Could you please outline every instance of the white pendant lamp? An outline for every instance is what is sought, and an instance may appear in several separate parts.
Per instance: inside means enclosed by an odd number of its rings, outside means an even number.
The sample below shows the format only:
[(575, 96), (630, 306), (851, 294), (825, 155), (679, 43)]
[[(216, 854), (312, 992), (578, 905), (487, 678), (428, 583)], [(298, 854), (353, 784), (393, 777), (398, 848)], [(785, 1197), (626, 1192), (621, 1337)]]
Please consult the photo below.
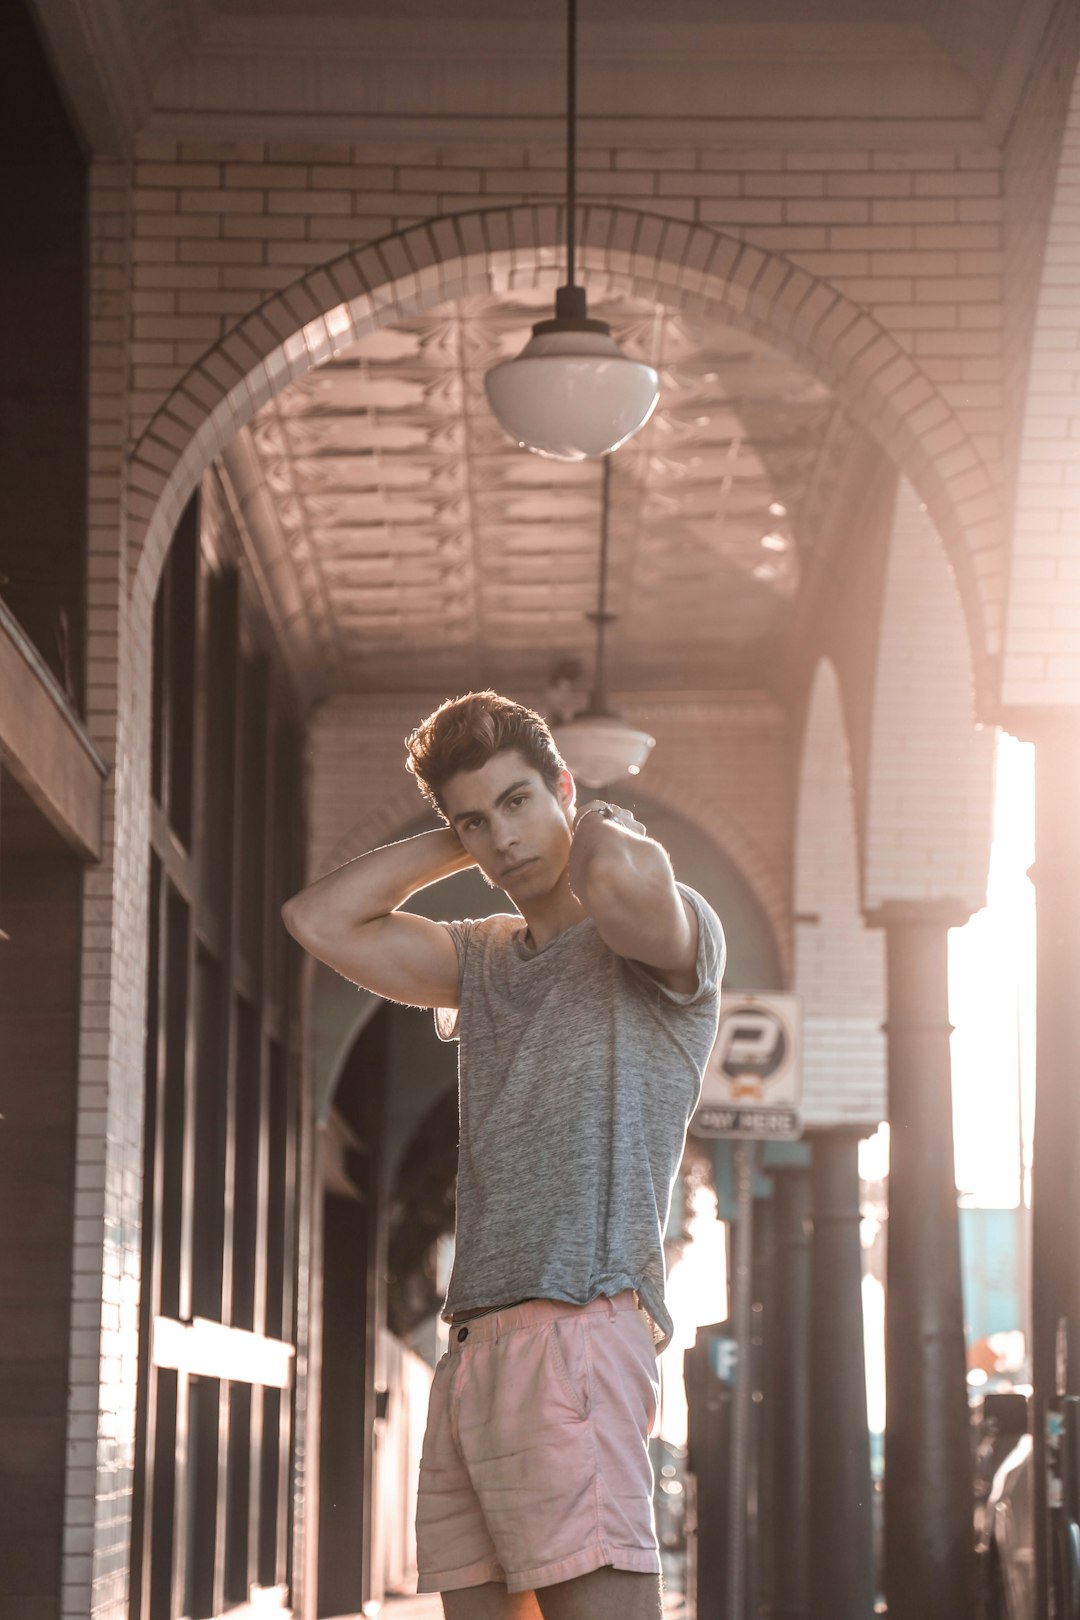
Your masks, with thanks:
[(578, 784), (591, 789), (601, 788), (627, 775), (636, 776), (646, 761), (655, 741), (652, 736), (631, 726), (619, 715), (608, 708), (605, 671), (605, 629), (616, 617), (606, 607), (608, 560), (611, 460), (608, 455), (604, 457), (598, 603), (596, 611), (586, 615), (596, 627), (596, 658), (593, 689), (588, 707), (569, 722), (555, 728), (553, 734), (558, 749)]
[(656, 740), (648, 734), (634, 729), (618, 716), (596, 716), (584, 713), (554, 733), (556, 744), (576, 783), (592, 789), (602, 788), (624, 777), (639, 775)]
[(576, 0), (568, 0), (567, 95), (567, 282), (556, 291), (555, 317), (534, 325), (532, 337), (520, 355), (493, 367), (484, 379), (490, 405), (501, 426), (520, 446), (558, 460), (577, 461), (610, 455), (644, 426), (655, 408), (660, 390), (657, 370), (622, 353), (605, 322), (589, 318), (585, 288), (575, 284), (576, 145)]

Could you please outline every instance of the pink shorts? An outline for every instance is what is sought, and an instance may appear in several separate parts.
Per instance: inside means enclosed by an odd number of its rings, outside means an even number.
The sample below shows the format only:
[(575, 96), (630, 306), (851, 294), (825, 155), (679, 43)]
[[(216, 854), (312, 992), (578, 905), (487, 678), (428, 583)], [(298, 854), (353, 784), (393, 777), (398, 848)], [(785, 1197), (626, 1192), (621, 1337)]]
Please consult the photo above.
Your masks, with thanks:
[(631, 1291), (578, 1306), (545, 1300), (530, 1301), (450, 1328), (450, 1348), (435, 1371), (421, 1465), (417, 1514), (419, 1592), (456, 1590), (490, 1582), (504, 1582), (510, 1592), (527, 1591), (580, 1576), (604, 1566), (658, 1575), (660, 1568), (652, 1505), (653, 1478), (647, 1446), (658, 1396), (656, 1353), (649, 1321)]

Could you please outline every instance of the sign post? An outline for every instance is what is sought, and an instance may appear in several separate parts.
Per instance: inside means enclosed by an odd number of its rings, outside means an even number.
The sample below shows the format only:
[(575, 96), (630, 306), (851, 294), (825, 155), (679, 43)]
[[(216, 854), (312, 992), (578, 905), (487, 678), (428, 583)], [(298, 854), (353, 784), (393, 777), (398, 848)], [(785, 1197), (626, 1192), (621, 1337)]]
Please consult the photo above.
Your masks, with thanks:
[(735, 996), (722, 1008), (716, 1041), (707, 1065), (699, 1104), (690, 1123), (690, 1131), (699, 1137), (771, 1140), (796, 1140), (801, 1134), (801, 1001), (797, 996), (782, 994), (745, 994)]
[(752, 1316), (753, 1176), (758, 1140), (795, 1140), (801, 1135), (801, 1002), (793, 995), (744, 993), (722, 1007), (716, 1041), (706, 1068), (700, 1101), (688, 1129), (699, 1138), (735, 1138), (736, 1199), (731, 1314), (737, 1344), (732, 1424), (730, 1517), (728, 1527), (728, 1613), (731, 1620), (744, 1620), (747, 1578), (746, 1543), (753, 1393), (751, 1379), (750, 1341)]

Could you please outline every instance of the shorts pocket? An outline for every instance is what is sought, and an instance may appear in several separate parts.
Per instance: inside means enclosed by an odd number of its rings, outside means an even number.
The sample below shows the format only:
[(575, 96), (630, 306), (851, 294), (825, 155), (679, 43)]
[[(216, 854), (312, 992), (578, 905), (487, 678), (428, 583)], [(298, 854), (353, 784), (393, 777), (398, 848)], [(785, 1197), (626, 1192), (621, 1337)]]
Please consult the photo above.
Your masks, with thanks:
[(591, 1405), (590, 1372), (587, 1335), (582, 1322), (574, 1317), (561, 1317), (552, 1321), (547, 1328), (550, 1361), (559, 1382), (578, 1417), (583, 1420), (588, 1417)]
[(660, 1392), (660, 1377), (656, 1343), (650, 1320), (644, 1311), (622, 1314), (619, 1320), (627, 1323), (630, 1335), (627, 1347), (632, 1355), (636, 1371), (642, 1375), (641, 1389), (646, 1406), (646, 1420), (647, 1432), (651, 1434), (656, 1422)]

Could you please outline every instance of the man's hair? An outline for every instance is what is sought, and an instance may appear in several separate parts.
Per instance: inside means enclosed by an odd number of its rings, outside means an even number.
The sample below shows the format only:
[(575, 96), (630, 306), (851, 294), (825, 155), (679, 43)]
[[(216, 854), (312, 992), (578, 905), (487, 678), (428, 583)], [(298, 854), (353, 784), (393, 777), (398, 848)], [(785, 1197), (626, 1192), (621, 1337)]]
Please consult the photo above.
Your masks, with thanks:
[(427, 717), (406, 739), (407, 767), (415, 776), (424, 795), (439, 812), (446, 815), (441, 793), (446, 784), (457, 772), (481, 769), (497, 753), (515, 749), (537, 771), (554, 794), (564, 764), (546, 722), (538, 713), (489, 689), (448, 700)]

